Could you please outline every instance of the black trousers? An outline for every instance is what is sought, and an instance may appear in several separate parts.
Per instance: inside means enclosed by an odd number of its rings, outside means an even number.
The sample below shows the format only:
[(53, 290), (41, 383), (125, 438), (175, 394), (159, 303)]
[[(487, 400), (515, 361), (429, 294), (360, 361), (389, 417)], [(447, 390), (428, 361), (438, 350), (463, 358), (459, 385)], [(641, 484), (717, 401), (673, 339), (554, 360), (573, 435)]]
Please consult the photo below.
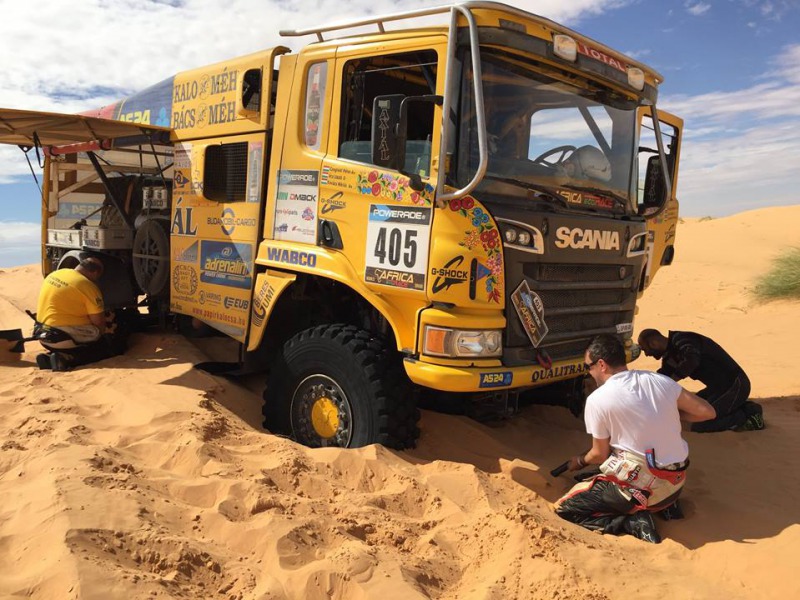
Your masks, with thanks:
[[(642, 507), (634, 498), (628, 499), (621, 491), (616, 483), (602, 479), (591, 479), (574, 486), (566, 496), (558, 501), (555, 512), (562, 518), (591, 530), (598, 530), (608, 534), (619, 534), (628, 533), (624, 526), (627, 518)], [(648, 511), (658, 511), (674, 504), (681, 492), (681, 488), (657, 505), (647, 507)]]
[(730, 430), (743, 424), (750, 415), (761, 413), (763, 409), (759, 404), (748, 401), (751, 389), (751, 385), (749, 379), (743, 371), (734, 380), (730, 387), (725, 390), (713, 390), (706, 388), (697, 393), (706, 400), (716, 409), (717, 417), (713, 420), (692, 424), (691, 430), (695, 432), (714, 432)]
[(48, 347), (46, 343), (41, 344), (51, 352), (59, 354), (68, 369), (96, 362), (108, 358), (124, 354), (127, 348), (128, 329), (118, 326), (114, 334), (106, 334), (100, 337), (97, 341), (85, 344), (78, 344), (75, 348), (61, 349)]
[(98, 341), (88, 344), (84, 344), (72, 349), (55, 351), (62, 356), (68, 367), (74, 367), (93, 363), (104, 359), (123, 354), (126, 349), (126, 344), (119, 339), (112, 336), (104, 335)]

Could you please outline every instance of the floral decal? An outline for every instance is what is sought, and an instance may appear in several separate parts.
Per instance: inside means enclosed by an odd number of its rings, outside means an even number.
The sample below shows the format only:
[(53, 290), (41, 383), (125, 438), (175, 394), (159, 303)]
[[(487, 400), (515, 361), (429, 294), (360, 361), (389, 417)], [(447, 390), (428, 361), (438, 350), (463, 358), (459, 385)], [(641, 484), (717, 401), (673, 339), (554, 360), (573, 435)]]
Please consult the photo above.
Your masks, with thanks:
[(424, 189), (420, 192), (412, 190), (409, 185), (409, 178), (402, 176), (395, 176), (374, 170), (365, 175), (358, 173), (356, 183), (358, 191), (363, 195), (368, 195), (398, 202), (409, 201), (413, 204), (431, 206), (434, 189), (432, 185), (426, 184)]
[(499, 303), (502, 294), (504, 266), (499, 232), (484, 209), (476, 206), (473, 198), (468, 196), (458, 199), (454, 199), (449, 202), (449, 209), (462, 215), (471, 223), (473, 229), (465, 230), (465, 236), (459, 245), (471, 251), (480, 245), (486, 254), (485, 264), (480, 263), (477, 275), (479, 280), (486, 278), (484, 283), (488, 301)]

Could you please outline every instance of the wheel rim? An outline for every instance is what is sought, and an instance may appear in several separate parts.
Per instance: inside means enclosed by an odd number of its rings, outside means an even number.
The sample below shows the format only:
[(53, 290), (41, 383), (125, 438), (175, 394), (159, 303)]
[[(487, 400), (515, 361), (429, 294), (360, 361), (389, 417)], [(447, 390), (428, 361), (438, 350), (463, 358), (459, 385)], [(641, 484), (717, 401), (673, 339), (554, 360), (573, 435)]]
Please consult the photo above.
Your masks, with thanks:
[(351, 439), (352, 410), (345, 391), (330, 377), (318, 373), (304, 379), (297, 387), (293, 395), (291, 408), (293, 429), (297, 441), (312, 447), (330, 446), (347, 447)]
[(160, 254), (160, 249), (155, 239), (148, 235), (140, 244), (134, 256), (139, 259), (136, 266), (143, 282), (146, 287), (153, 280), (160, 265), (164, 258)]

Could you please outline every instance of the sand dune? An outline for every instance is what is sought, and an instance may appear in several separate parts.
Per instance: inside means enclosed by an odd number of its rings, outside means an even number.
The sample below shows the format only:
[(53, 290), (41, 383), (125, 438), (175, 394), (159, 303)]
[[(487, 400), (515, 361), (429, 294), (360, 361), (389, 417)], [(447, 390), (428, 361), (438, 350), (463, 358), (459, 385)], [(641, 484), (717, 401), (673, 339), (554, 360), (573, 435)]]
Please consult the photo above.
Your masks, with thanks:
[[(36, 370), (34, 343), (18, 363), (0, 363), (0, 569), (0, 597), (62, 598), (447, 599), (755, 598), (800, 597), (795, 558), (800, 548), (800, 481), (793, 466), (800, 442), (800, 386), (794, 337), (800, 330), (800, 302), (755, 303), (747, 289), (783, 247), (799, 244), (800, 206), (764, 209), (712, 221), (689, 220), (678, 228), (676, 263), (661, 271), (642, 304), (635, 328), (698, 329), (719, 340), (745, 366), (753, 381), (753, 396), (764, 404), (768, 429), (760, 432), (687, 435), (693, 464), (684, 497), (685, 520), (658, 523), (666, 541), (656, 547), (631, 538), (596, 535), (556, 518), (549, 506), (570, 485), (569, 477), (551, 478), (548, 470), (587, 444), (581, 421), (557, 407), (531, 406), (515, 419), (492, 428), (464, 418), (423, 411), (419, 446), (400, 453), (376, 446), (356, 450), (308, 449), (260, 430), (260, 398), (251, 388), (192, 369), (205, 353), (178, 335), (140, 334), (126, 355), (63, 374)], [(31, 327), (23, 308), (34, 306), (40, 280), (38, 265), (0, 271), (0, 328)], [(635, 366), (648, 369), (655, 364), (642, 359)]]

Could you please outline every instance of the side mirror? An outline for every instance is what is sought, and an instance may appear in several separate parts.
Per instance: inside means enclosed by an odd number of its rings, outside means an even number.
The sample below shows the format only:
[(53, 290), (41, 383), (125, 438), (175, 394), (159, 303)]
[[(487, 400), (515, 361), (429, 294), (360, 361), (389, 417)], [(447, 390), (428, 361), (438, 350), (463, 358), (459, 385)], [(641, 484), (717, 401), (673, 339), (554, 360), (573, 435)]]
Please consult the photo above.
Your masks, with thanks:
[(661, 164), (659, 157), (657, 156), (650, 156), (647, 162), (642, 202), (638, 212), (643, 215), (647, 215), (656, 211), (662, 207), (667, 200)]
[(372, 160), (373, 164), (396, 170), (410, 178), (410, 187), (416, 191), (420, 191), (425, 188), (419, 173), (409, 173), (405, 169), (408, 121), (408, 107), (410, 103), (417, 102), (430, 103), (441, 106), (443, 102), (443, 97), (439, 95), (406, 96), (400, 95), (376, 96), (373, 105), (372, 136)]
[(405, 143), (406, 131), (404, 126), (400, 132), (400, 117), (401, 105), (406, 98), (403, 94), (376, 96), (373, 102), (371, 146), (371, 162), (375, 165), (390, 169), (398, 170), (403, 164), (405, 159)]

